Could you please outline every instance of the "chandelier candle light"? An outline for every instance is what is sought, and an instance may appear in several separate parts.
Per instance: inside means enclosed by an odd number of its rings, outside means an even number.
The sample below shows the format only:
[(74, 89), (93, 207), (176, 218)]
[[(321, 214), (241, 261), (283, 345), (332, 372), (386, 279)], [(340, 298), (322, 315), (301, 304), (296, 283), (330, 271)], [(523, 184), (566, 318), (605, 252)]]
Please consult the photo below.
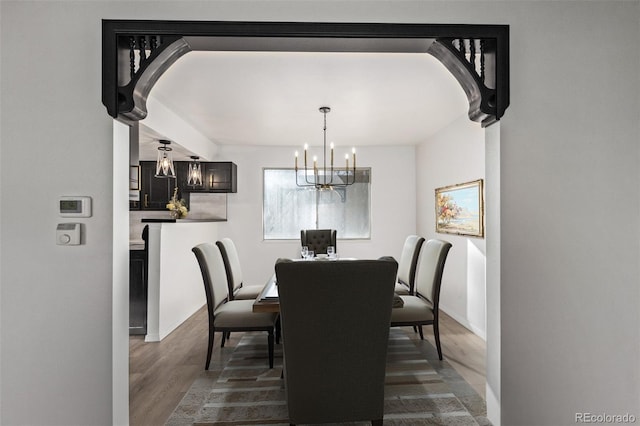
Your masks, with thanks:
[[(329, 173), (327, 170), (327, 161), (326, 132), (327, 128), (326, 123), (326, 114), (331, 111), (330, 107), (324, 106), (318, 109), (324, 116), (323, 139), (323, 165), (321, 173), (319, 173), (317, 162), (318, 160), (317, 156), (313, 156), (313, 180), (309, 181), (308, 165), (307, 160), (308, 144), (304, 144), (304, 182), (300, 183), (298, 179), (298, 151), (295, 152), (295, 163), (296, 185), (300, 187), (313, 187), (318, 190), (332, 189), (335, 187), (345, 187), (355, 183), (356, 163), (356, 155), (355, 148), (352, 148), (352, 158), (353, 164), (352, 169), (352, 173), (349, 173), (349, 155), (345, 153), (345, 158), (346, 162), (345, 167), (346, 178), (344, 182), (334, 182), (334, 146), (333, 141), (330, 145), (330, 164)], [(352, 179), (349, 179), (351, 174)], [(337, 168), (335, 170), (341, 170)]]

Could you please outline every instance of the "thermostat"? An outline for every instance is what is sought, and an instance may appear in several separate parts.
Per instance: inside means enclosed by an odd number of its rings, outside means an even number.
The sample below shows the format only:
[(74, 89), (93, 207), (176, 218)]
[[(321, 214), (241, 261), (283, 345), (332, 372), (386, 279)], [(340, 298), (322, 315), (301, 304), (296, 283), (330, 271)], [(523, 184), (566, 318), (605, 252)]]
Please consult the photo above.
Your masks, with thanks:
[(61, 217), (91, 217), (92, 215), (91, 197), (85, 196), (62, 196), (59, 200), (59, 212)]
[(79, 245), (81, 242), (81, 224), (77, 223), (61, 223), (57, 225), (56, 234), (56, 241), (57, 245)]

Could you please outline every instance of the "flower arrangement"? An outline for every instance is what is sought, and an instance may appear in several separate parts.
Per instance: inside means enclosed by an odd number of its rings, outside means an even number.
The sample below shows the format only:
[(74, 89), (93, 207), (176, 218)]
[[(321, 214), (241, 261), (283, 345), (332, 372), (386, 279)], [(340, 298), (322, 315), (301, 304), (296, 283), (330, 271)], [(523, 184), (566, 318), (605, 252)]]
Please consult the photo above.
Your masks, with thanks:
[(178, 199), (177, 194), (178, 188), (176, 187), (174, 191), (173, 195), (166, 207), (170, 212), (171, 216), (177, 219), (183, 218), (187, 216), (188, 210), (185, 203), (184, 199)]

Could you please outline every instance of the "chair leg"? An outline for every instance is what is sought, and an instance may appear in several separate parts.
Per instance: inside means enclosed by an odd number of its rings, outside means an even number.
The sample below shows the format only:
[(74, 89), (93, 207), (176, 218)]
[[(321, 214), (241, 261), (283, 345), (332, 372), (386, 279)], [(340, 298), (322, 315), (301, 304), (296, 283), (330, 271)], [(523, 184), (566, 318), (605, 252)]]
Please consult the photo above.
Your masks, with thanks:
[(281, 325), (280, 316), (278, 316), (276, 323), (275, 339), (275, 343), (278, 344), (280, 344), (281, 334)]
[(416, 333), (418, 332), (418, 328), (417, 326), (413, 326), (413, 330), (415, 334)]
[(422, 340), (424, 340), (423, 331), (422, 325), (419, 325), (418, 328), (419, 333), (421, 341)]
[(210, 363), (212, 354), (212, 350), (215, 330), (211, 326), (209, 329), (208, 345), (207, 356), (205, 367), (205, 370), (208, 370), (209, 368)]
[(371, 421), (372, 426), (382, 426), (383, 424), (383, 419), (376, 419)]
[(274, 360), (274, 332), (272, 328), (268, 333), (268, 348), (269, 364), (269, 368), (273, 368)]
[(438, 354), (440, 360), (443, 360), (442, 352), (441, 348), (439, 332), (439, 327), (437, 319), (433, 324), (435, 341), (436, 341), (436, 345)]
[(223, 330), (222, 335), (221, 344), (221, 348), (223, 348), (226, 340), (227, 332), (224, 332)]

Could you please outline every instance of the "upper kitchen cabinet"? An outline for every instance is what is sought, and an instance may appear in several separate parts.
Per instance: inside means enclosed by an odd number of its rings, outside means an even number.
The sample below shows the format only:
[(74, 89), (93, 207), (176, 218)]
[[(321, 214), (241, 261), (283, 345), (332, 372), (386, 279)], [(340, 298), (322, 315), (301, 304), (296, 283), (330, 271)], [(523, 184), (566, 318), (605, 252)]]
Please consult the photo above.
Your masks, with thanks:
[(171, 197), (176, 186), (176, 178), (161, 178), (155, 177), (156, 165), (156, 161), (140, 161), (141, 171), (140, 200), (140, 210), (166, 210), (166, 205)]
[(187, 184), (188, 178), (188, 170), (189, 162), (185, 161), (180, 161), (176, 163), (176, 169), (178, 185), (181, 192), (229, 193), (237, 193), (237, 166), (232, 162), (200, 162), (203, 178), (203, 186), (191, 186)]

